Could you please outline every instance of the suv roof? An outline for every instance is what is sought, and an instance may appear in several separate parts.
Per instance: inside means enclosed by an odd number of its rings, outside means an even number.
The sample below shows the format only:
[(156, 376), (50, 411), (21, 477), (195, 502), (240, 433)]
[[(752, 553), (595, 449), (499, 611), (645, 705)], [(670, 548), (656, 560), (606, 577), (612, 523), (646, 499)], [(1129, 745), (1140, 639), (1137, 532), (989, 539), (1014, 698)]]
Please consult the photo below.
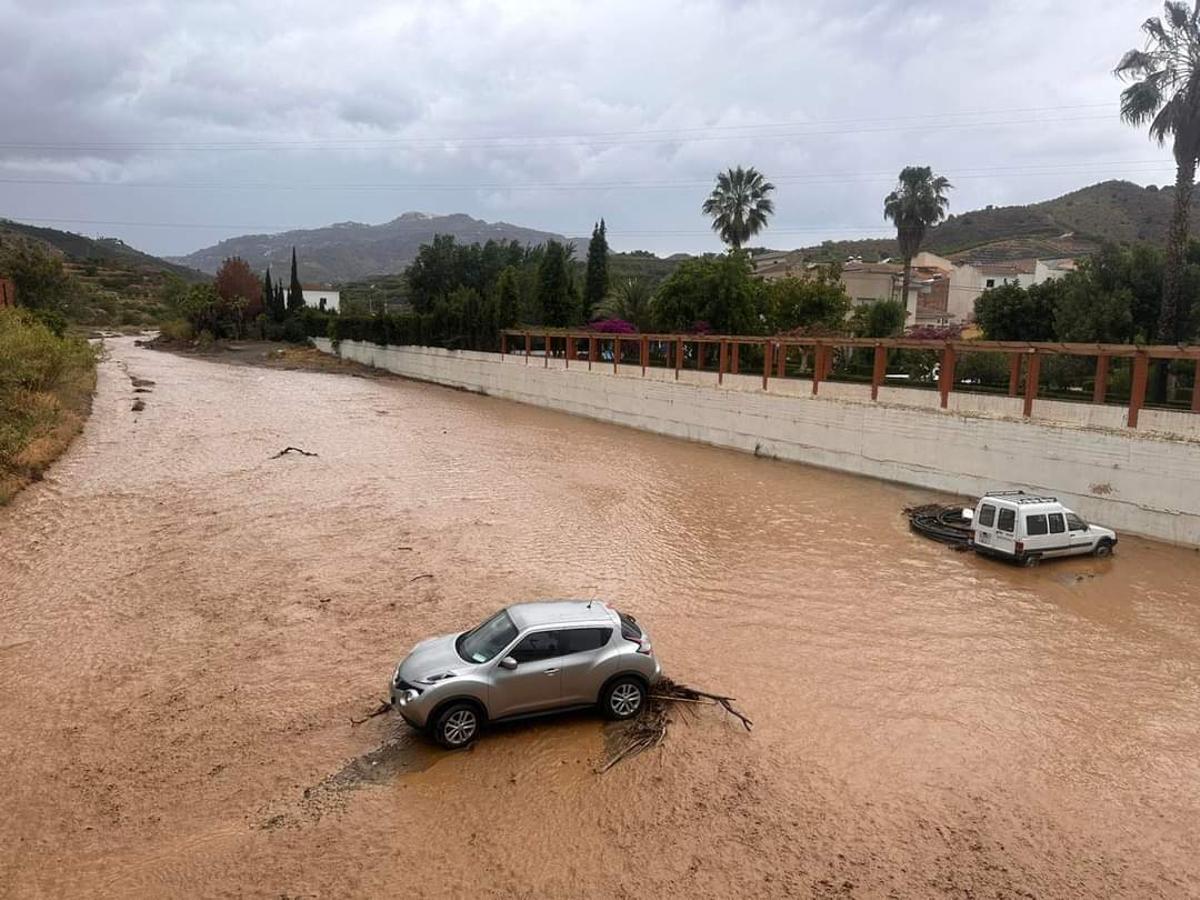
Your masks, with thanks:
[(521, 629), (534, 626), (557, 624), (573, 624), (591, 622), (612, 624), (612, 617), (607, 606), (601, 600), (550, 600), (515, 604), (506, 608), (517, 627)]

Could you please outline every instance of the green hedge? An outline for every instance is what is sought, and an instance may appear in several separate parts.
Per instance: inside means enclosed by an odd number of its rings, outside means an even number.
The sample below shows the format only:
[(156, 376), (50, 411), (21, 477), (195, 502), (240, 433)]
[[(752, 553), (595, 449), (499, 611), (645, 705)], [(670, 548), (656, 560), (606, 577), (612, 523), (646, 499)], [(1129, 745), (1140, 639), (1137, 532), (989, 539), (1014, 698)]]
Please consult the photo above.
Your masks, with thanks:
[(436, 311), (424, 314), (410, 313), (370, 316), (327, 315), (322, 322), (313, 317), (305, 319), (309, 337), (328, 337), (336, 343), (343, 340), (366, 341), (381, 345), (413, 345), (442, 347), (449, 349), (495, 349), (499, 346), (497, 334), (467, 329), (453, 316), (440, 314)]

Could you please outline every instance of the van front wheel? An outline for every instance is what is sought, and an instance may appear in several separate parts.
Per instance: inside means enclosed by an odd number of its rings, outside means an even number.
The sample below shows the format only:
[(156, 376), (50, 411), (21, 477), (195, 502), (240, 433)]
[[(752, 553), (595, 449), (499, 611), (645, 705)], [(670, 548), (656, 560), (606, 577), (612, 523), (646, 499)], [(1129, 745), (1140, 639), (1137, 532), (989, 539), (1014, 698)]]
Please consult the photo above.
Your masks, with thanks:
[(1096, 546), (1093, 552), (1096, 557), (1101, 558), (1105, 558), (1111, 556), (1113, 552), (1113, 545), (1111, 541), (1107, 539), (1102, 539)]

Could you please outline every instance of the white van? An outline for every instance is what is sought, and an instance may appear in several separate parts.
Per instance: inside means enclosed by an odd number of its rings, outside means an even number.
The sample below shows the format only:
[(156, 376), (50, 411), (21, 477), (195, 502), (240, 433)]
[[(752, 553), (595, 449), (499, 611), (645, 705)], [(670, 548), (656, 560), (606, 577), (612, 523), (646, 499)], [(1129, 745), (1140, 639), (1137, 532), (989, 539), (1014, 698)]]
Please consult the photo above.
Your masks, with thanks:
[(1053, 497), (1029, 495), (1021, 491), (989, 492), (977, 503), (972, 522), (972, 545), (977, 552), (1032, 564), (1043, 558), (1089, 554), (1101, 557), (1110, 556), (1117, 542), (1117, 536), (1112, 530), (1088, 523)]

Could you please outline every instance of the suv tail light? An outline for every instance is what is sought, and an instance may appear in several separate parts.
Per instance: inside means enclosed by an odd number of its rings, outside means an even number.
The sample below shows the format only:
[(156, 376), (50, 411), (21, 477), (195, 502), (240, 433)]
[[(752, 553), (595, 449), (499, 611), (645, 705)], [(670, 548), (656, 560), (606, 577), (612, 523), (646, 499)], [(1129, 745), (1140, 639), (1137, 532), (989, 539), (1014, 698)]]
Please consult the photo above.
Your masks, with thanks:
[(647, 655), (651, 654), (652, 650), (652, 644), (648, 637), (644, 635), (638, 640), (638, 648), (636, 652)]

